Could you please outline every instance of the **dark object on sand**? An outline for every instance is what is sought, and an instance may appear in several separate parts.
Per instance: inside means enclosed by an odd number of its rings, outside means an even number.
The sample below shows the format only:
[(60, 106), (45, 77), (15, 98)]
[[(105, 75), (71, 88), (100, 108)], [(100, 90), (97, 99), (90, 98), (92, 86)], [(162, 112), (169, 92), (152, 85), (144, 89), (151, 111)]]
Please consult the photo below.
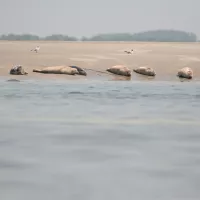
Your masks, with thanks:
[(81, 68), (77, 66), (68, 66), (75, 69), (77, 69), (78, 73), (81, 75), (87, 76), (87, 75), (86, 71)]

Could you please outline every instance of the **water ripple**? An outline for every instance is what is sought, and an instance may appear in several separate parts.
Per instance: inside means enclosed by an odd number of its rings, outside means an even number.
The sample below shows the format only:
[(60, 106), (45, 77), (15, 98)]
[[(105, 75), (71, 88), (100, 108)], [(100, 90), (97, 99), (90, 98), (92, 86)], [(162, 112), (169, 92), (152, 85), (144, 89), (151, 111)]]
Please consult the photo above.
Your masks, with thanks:
[(31, 81), (31, 80), (22, 81), (17, 84), (0, 80), (0, 113), (0, 192), (2, 199), (27, 199), (31, 200), (40, 199), (126, 199), (199, 199), (200, 195), (198, 186), (200, 182), (198, 178), (200, 173), (199, 145), (200, 141), (199, 127), (200, 114), (199, 110), (200, 86), (199, 82), (168, 82), (84, 81), (76, 82), (72, 81), (54, 82)]

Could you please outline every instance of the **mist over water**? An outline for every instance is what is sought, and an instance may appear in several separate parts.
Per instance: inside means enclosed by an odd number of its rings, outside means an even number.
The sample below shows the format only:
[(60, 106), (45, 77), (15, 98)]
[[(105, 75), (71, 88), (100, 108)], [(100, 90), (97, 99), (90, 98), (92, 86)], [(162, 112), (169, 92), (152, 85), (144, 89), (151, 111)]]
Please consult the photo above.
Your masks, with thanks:
[(132, 81), (88, 81), (84, 80), (76, 81), (39, 81), (26, 80), (19, 82), (7, 82), (1, 78), (0, 97), (1, 111), (0, 128), (0, 199), (5, 200), (47, 200), (61, 199), (88, 200), (112, 200), (131, 199), (152, 200), (156, 199), (163, 200), (200, 200), (199, 186), (200, 182), (200, 126), (199, 122), (200, 118), (200, 82), (178, 82), (146, 81), (142, 82)]

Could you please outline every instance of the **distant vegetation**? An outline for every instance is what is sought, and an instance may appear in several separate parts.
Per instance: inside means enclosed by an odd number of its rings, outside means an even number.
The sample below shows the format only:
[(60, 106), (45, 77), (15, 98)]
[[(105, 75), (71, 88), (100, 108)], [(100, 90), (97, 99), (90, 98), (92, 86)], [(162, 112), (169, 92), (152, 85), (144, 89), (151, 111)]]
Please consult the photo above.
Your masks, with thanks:
[(17, 41), (35, 41), (39, 40), (56, 41), (76, 41), (79, 40), (75, 37), (71, 37), (66, 35), (56, 34), (44, 37), (40, 37), (36, 35), (26, 34), (18, 35), (20, 34), (10, 34), (6, 35), (2, 35), (0, 36), (0, 40)]
[(0, 36), (0, 40), (19, 41), (35, 41), (39, 40), (56, 41), (147, 41), (168, 42), (196, 42), (197, 40), (197, 36), (193, 33), (175, 30), (151, 30), (153, 31), (148, 31), (137, 33), (132, 34), (128, 33), (116, 33), (104, 34), (100, 34), (90, 37), (83, 37), (80, 39), (75, 37), (64, 35), (58, 34), (54, 34), (50, 36), (42, 37), (36, 36), (38, 35), (25, 34), (19, 35), (15, 34), (11, 34), (5, 35)]
[(188, 33), (183, 31), (165, 30), (157, 30), (155, 31), (149, 31), (132, 34), (126, 33), (106, 34), (100, 34), (87, 39), (88, 38), (84, 38), (85, 41), (149, 41), (168, 42), (196, 42), (197, 40), (197, 36), (193, 33)]

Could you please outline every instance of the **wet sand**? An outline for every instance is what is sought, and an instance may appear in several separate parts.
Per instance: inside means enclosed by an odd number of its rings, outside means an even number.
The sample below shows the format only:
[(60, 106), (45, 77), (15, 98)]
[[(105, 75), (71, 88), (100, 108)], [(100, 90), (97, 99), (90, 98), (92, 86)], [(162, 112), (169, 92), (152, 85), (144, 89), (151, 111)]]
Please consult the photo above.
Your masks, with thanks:
[[(25, 42), (19, 41), (15, 42), (11, 41), (0, 41), (0, 53), (1, 57), (0, 62), (0, 76), (19, 79), (67, 79), (71, 80), (84, 79), (105, 79), (120, 80), (125, 78), (104, 73), (98, 73), (87, 69), (88, 77), (81, 76), (59, 75), (42, 74), (31, 72), (35, 68), (41, 69), (46, 66), (63, 65), (76, 65), (88, 69), (98, 70), (105, 72), (108, 67), (119, 64), (125, 65), (132, 69), (135, 67), (144, 66), (148, 66), (154, 68), (157, 74), (155, 78), (150, 78), (137, 74), (133, 72), (131, 80), (164, 80), (168, 81), (173, 80), (177, 80), (176, 74), (178, 69), (187, 66), (192, 68), (194, 72), (194, 80), (200, 80), (200, 43), (157, 43), (135, 42), (131, 43), (125, 42), (49, 42), (40, 41), (34, 42)], [(18, 64), (22, 65), (28, 72), (28, 76), (17, 76), (9, 75), (9, 71), (11, 67)], [(36, 53), (29, 51), (33, 48), (38, 45), (41, 47), (39, 53)], [(124, 53), (124, 50), (129, 50), (134, 49), (134, 54), (130, 55)]]

